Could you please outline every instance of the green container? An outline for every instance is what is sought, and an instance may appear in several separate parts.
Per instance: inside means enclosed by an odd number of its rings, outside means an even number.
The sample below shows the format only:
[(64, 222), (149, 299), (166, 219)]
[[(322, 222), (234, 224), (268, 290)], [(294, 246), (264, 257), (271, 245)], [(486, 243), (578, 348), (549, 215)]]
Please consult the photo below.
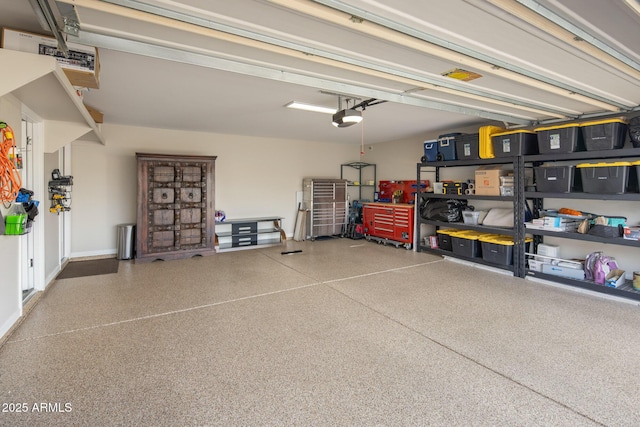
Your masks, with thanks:
[(19, 235), (24, 234), (24, 227), (26, 223), (27, 214), (21, 214), (19, 215), (8, 215), (5, 219), (5, 235)]

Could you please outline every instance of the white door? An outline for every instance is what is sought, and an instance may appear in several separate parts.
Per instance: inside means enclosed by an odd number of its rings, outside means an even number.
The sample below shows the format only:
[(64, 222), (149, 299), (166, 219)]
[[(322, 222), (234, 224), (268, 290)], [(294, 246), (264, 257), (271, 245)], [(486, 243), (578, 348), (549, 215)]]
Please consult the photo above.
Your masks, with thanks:
[[(27, 119), (22, 119), (22, 137), (17, 150), (21, 158), (21, 168), (22, 188), (33, 191), (35, 182), (34, 177), (34, 156), (33, 152), (34, 130), (34, 126), (32, 122)], [(34, 228), (38, 226), (34, 220), (30, 232), (21, 236), (21, 284), (23, 300), (27, 298), (35, 290), (35, 274), (34, 269), (35, 247), (35, 235)]]

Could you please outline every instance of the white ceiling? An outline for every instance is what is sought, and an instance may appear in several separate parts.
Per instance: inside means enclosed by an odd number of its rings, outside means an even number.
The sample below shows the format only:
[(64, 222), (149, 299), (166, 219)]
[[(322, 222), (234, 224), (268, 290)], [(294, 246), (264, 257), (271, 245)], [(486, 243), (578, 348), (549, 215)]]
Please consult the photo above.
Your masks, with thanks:
[[(61, 0), (54, 3), (65, 15), (72, 4), (80, 25), (79, 34), (68, 39), (100, 48), (100, 89), (87, 92), (85, 102), (103, 112), (106, 123), (307, 140), (360, 144), (362, 136), (366, 144), (420, 137), (431, 132), (448, 132), (494, 120), (516, 127), (608, 115), (638, 115), (640, 100), (640, 3), (636, 0), (379, 0), (181, 0)], [(388, 102), (366, 108), (362, 124), (340, 129), (331, 126), (330, 115), (286, 109), (283, 105), (293, 100), (332, 107), (338, 106), (337, 92), (362, 100), (374, 98)], [(28, 0), (4, 0), (0, 6), (0, 25), (16, 29), (44, 33)], [(483, 75), (467, 83), (441, 75), (457, 67)]]

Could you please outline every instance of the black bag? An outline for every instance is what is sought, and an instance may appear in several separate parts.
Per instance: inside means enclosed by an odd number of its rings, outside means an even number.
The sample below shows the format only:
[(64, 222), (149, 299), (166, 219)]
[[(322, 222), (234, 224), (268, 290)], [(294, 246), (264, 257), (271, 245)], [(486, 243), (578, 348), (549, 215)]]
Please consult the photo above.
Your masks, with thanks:
[(442, 199), (433, 199), (429, 198), (422, 201), (420, 208), (420, 214), (423, 219), (447, 222), (458, 222), (462, 221), (462, 210), (473, 210), (473, 206), (468, 206), (466, 200)]

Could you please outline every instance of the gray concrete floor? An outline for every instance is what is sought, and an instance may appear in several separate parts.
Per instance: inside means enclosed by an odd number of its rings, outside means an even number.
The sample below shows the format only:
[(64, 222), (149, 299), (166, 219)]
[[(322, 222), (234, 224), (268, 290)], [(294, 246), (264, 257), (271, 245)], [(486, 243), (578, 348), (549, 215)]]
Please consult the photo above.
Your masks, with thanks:
[[(331, 239), (312, 242), (288, 242), (283, 246), (218, 254), (210, 257), (146, 264), (121, 261), (118, 274), (58, 280), (0, 349), (0, 425), (157, 426), (219, 425), (266, 426), (640, 426), (640, 309), (635, 305), (540, 284), (444, 260), (435, 256), (362, 241)], [(281, 256), (281, 250), (303, 249), (301, 253)]]

